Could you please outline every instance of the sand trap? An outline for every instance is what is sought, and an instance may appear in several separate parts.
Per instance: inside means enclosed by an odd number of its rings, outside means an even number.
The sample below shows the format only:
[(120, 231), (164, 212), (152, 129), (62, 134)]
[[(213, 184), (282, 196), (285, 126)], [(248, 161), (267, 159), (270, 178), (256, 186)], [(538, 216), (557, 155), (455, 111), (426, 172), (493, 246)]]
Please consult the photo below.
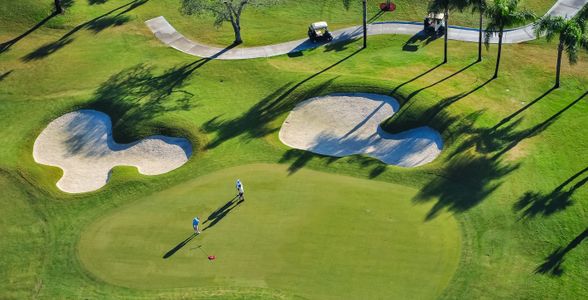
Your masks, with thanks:
[(57, 183), (57, 188), (70, 193), (82, 193), (96, 190), (104, 186), (109, 180), (111, 169), (116, 166), (135, 166), (141, 174), (150, 175), (162, 174), (173, 170), (185, 164), (191, 155), (192, 149), (190, 142), (186, 139), (161, 136), (152, 136), (130, 144), (117, 144), (112, 137), (112, 124), (108, 115), (94, 110), (80, 110), (63, 115), (50, 123), (38, 137), (34, 144), (33, 155), (36, 162), (61, 168), (64, 173), (61, 179)]
[(442, 138), (438, 132), (429, 127), (420, 127), (397, 134), (390, 134), (385, 132), (379, 127), (380, 123), (398, 111), (399, 104), (393, 97), (375, 94), (355, 93), (357, 94), (333, 94), (328, 96), (312, 98), (297, 105), (285, 120), (279, 133), (280, 140), (285, 144), (293, 148), (305, 150), (320, 154), (339, 157), (357, 154), (364, 154), (378, 159), (388, 164), (406, 167), (413, 167), (422, 165), (432, 161), (439, 155), (443, 146)]

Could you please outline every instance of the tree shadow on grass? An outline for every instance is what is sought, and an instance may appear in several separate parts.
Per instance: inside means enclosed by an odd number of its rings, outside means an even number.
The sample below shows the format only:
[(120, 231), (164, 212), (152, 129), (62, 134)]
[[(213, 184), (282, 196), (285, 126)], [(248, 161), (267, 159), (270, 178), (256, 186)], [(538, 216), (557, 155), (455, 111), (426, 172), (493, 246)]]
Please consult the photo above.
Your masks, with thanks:
[[(392, 116), (389, 120), (385, 121), (383, 126), (386, 131), (393, 133), (398, 133), (425, 125), (429, 125), (441, 132), (457, 121), (456, 119), (448, 117), (448, 115), (443, 113), (446, 108), (455, 103), (467, 97), (481, 89), (493, 81), (493, 79), (489, 79), (469, 91), (444, 98), (423, 111), (418, 111), (418, 115), (415, 115), (410, 109), (415, 102), (405, 103), (397, 113)], [(467, 128), (470, 132), (473, 127), (464, 127), (462, 125), (460, 130), (464, 130)], [(479, 113), (475, 113), (468, 116), (477, 118)], [(455, 75), (454, 74), (442, 80), (445, 80)], [(457, 72), (461, 72), (463, 69)]]
[(437, 201), (427, 214), (425, 220), (430, 220), (437, 216), (444, 209), (454, 213), (460, 213), (470, 209), (480, 203), (502, 184), (499, 180), (519, 167), (519, 165), (506, 163), (483, 156), (465, 154), (451, 160), (449, 163), (436, 178), (426, 184), (412, 200), (417, 203), (427, 202), (431, 199), (437, 198)]
[(394, 94), (395, 93), (402, 87), (424, 76), (428, 74), (438, 68), (445, 64), (441, 63), (437, 65), (418, 75), (410, 79), (395, 87), (395, 88), (390, 92)]
[(2, 74), (0, 74), (0, 82), (1, 82), (7, 78), (14, 70), (9, 70), (11, 71), (8, 71)]
[(535, 217), (538, 215), (548, 216), (565, 209), (573, 204), (572, 195), (580, 188), (588, 182), (588, 176), (587, 176), (570, 186), (573, 182), (587, 172), (588, 172), (588, 166), (566, 180), (552, 191), (545, 194), (532, 191), (527, 192), (514, 204), (513, 209), (522, 213), (520, 218)]
[(73, 5), (75, 1), (73, 0), (62, 0), (61, 2), (61, 6), (65, 9), (67, 9), (73, 6)]
[[(430, 125), (441, 132), (446, 129), (438, 125), (440, 123), (447, 123), (448, 120), (440, 120), (437, 116), (447, 107), (467, 97), (481, 89), (493, 81), (492, 77), (481, 84), (469, 91), (442, 99), (422, 112), (416, 110), (417, 115), (411, 108), (416, 102), (413, 98), (423, 90), (436, 85), (453, 77), (469, 68), (478, 62), (474, 62), (446, 77), (413, 92), (404, 98), (404, 102), (399, 111), (390, 118), (384, 122), (383, 127), (386, 131), (393, 133), (399, 133), (411, 129), (425, 125)], [(392, 93), (396, 92), (399, 88), (425, 75), (442, 65), (442, 63), (434, 67), (410, 80), (405, 82), (394, 89)]]
[[(139, 124), (151, 120), (165, 113), (175, 111), (186, 111), (191, 109), (196, 105), (191, 101), (193, 94), (183, 89), (189, 77), (210, 59), (201, 59), (191, 63), (182, 65), (165, 70), (162, 74), (157, 74), (152, 67), (142, 64), (126, 69), (112, 76), (97, 89), (91, 103), (88, 108), (98, 110), (106, 113), (111, 117), (113, 124), (113, 134), (116, 141), (129, 142), (142, 136), (141, 132), (137, 130)], [(76, 144), (71, 146), (75, 148)]]
[(179, 243), (173, 248), (164, 254), (162, 258), (165, 259), (167, 259), (172, 256), (178, 251), (182, 248), (197, 236), (197, 234), (196, 233), (192, 233), (189, 237)]
[[(433, 87), (445, 81), (450, 79), (455, 76), (463, 72), (478, 63), (479, 62), (475, 61), (455, 72), (450, 75), (443, 78), (435, 82), (424, 87), (418, 89), (412, 92), (406, 97), (407, 101), (411, 99), (419, 93), (426, 89)], [(492, 79), (489, 79), (481, 85), (467, 93), (463, 94), (462, 98), (478, 90), (479, 89), (492, 81)]]
[(237, 137), (243, 135), (250, 139), (262, 137), (277, 131), (279, 127), (270, 127), (270, 123), (278, 117), (294, 108), (297, 103), (301, 101), (320, 94), (326, 90), (337, 77), (334, 77), (322, 83), (307, 89), (302, 89), (298, 90), (301, 86), (314, 78), (338, 65), (360, 52), (363, 49), (359, 49), (335, 63), (320, 71), (295, 84), (288, 83), (280, 87), (269, 95), (262, 99), (242, 115), (236, 118), (228, 120), (222, 120), (220, 115), (214, 117), (204, 123), (203, 129), (208, 132), (216, 132), (217, 136), (205, 148), (212, 149), (217, 147), (226, 141)]
[(575, 248), (579, 245), (586, 239), (588, 239), (588, 228), (587, 228), (572, 240), (567, 246), (563, 248), (559, 247), (545, 258), (545, 261), (535, 269), (535, 273), (542, 274), (547, 274), (555, 276), (559, 276), (563, 275), (564, 271), (562, 265), (565, 260), (566, 254)]
[[(168, 112), (181, 111), (187, 111), (197, 106), (192, 100), (193, 94), (184, 89), (186, 82), (196, 70), (236, 45), (231, 45), (209, 58), (205, 58), (167, 69), (161, 74), (157, 74), (153, 67), (143, 64), (133, 66), (113, 75), (96, 90), (89, 104), (85, 108), (100, 111), (108, 114), (112, 122), (112, 133), (114, 140), (120, 143), (129, 143), (156, 134), (171, 136), (188, 136), (193, 144), (191, 149), (186, 148), (184, 140), (169, 140), (165, 142), (179, 145), (189, 156), (194, 148), (194, 143), (200, 143), (199, 137), (179, 128), (170, 128), (165, 124), (154, 120), (158, 117)], [(66, 140), (69, 155), (83, 154), (89, 156), (99, 156), (105, 154), (104, 141), (101, 137), (104, 133), (104, 129), (99, 123), (83, 121), (71, 122), (67, 128), (71, 137)]]
[(288, 149), (282, 156), (279, 161), (279, 163), (289, 163), (288, 171), (289, 175), (294, 174), (308, 164), (311, 160), (315, 159), (319, 159), (326, 160), (327, 164), (330, 164), (340, 159), (342, 157), (328, 156), (314, 153), (310, 151), (303, 150), (297, 149)]
[(462, 151), (467, 147), (472, 145), (476, 146), (477, 151), (484, 153), (492, 153), (494, 158), (499, 158), (515, 147), (524, 140), (538, 135), (550, 127), (564, 113), (588, 95), (587, 91), (556, 113), (543, 121), (531, 127), (524, 129), (518, 129), (522, 121), (522, 117), (497, 127), (477, 129), (471, 132), (472, 138), (468, 141), (462, 144), (462, 147), (457, 148), (456, 153)]
[(98, 5), (103, 4), (109, 1), (110, 0), (88, 0), (88, 3), (91, 5)]
[[(42, 59), (56, 52), (72, 42), (75, 39), (71, 36), (82, 29), (92, 30), (96, 33), (109, 27), (122, 25), (129, 20), (124, 14), (148, 2), (150, 0), (134, 0), (132, 1), (84, 23), (80, 24), (75, 27), (56, 41), (43, 45), (20, 59), (23, 61), (28, 62)], [(118, 12), (115, 16), (111, 16), (111, 14)]]
[(121, 26), (125, 24), (130, 21), (130, 17), (125, 15), (117, 15), (115, 16), (106, 16), (95, 21), (87, 25), (87, 29), (97, 34), (98, 33), (108, 28)]
[[(449, 164), (438, 177), (427, 184), (414, 199), (415, 202), (424, 202), (437, 197), (437, 202), (426, 216), (426, 220), (430, 220), (443, 209), (455, 212), (462, 212), (473, 207), (479, 203), (500, 186), (500, 179), (518, 168), (520, 164), (510, 163), (503, 160), (504, 155), (525, 139), (538, 135), (555, 122), (562, 114), (584, 98), (588, 93), (586, 92), (549, 118), (529, 128), (523, 129), (518, 129), (521, 125), (520, 118), (496, 128), (478, 128), (473, 125), (482, 112), (477, 112), (464, 117), (450, 117), (443, 113), (435, 115), (435, 122), (446, 123), (442, 126), (456, 125), (451, 130), (451, 135), (469, 137), (460, 142), (455, 149), (449, 154)], [(523, 209), (530, 205), (529, 214), (536, 213), (549, 213), (550, 210), (564, 207), (566, 202), (548, 204), (549, 200), (535, 196), (522, 199), (517, 205)], [(563, 187), (571, 182), (566, 182), (561, 188), (546, 196), (564, 196), (560, 200), (566, 198), (570, 192), (585, 184), (586, 180), (582, 180), (566, 192), (562, 192)], [(476, 154), (469, 154), (472, 148), (476, 150)]]
[(552, 87), (545, 92), (541, 95), (530, 102), (525, 106), (508, 116), (504, 118), (493, 127), (493, 129), (496, 129), (503, 125), (509, 121), (513, 118), (526, 110), (548, 95), (554, 90), (555, 90), (555, 87)]
[(27, 36), (42, 26), (48, 21), (57, 15), (59, 15), (55, 12), (53, 12), (53, 13), (46, 17), (42, 20), (26, 31), (17, 37), (14, 38), (8, 41), (4, 42), (0, 44), (0, 54), (7, 51), (15, 44), (19, 41)]
[(41, 59), (50, 55), (56, 52), (69, 44), (73, 42), (73, 38), (68, 37), (66, 38), (60, 39), (57, 41), (46, 44), (38, 48), (32, 52), (28, 54), (22, 58), (23, 61), (28, 62), (34, 60)]

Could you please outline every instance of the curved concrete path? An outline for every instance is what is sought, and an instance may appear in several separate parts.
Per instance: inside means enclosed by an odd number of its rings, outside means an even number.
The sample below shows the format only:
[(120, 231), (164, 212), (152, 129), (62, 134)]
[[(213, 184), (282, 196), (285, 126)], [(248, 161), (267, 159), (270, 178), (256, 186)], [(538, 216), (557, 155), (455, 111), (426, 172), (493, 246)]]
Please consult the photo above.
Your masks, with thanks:
[(111, 169), (116, 166), (135, 166), (141, 174), (150, 175), (162, 174), (173, 170), (185, 164), (191, 155), (192, 149), (190, 142), (186, 139), (161, 136), (152, 136), (130, 144), (117, 144), (112, 137), (112, 125), (109, 115), (93, 110), (78, 110), (64, 115), (54, 120), (43, 130), (34, 143), (33, 154), (34, 160), (38, 163), (60, 167), (63, 171), (63, 175), (57, 183), (57, 187), (63, 191), (70, 193), (80, 193), (94, 191), (104, 186), (109, 181)]
[(416, 167), (433, 161), (441, 152), (443, 145), (442, 137), (438, 132), (429, 127), (421, 127), (405, 131), (398, 134), (391, 134), (382, 130), (379, 125), (383, 121), (398, 111), (399, 105), (395, 99), (385, 95), (362, 93), (351, 93), (349, 94), (332, 94), (327, 96), (311, 98), (297, 105), (290, 113), (284, 122), (279, 133), (279, 139), (287, 146), (320, 154), (338, 157), (342, 157), (357, 154), (362, 154), (373, 157), (388, 164), (406, 167)]
[[(273, 45), (243, 48), (221, 48), (209, 46), (189, 40), (178, 32), (164, 17), (160, 16), (145, 22), (152, 32), (164, 43), (178, 50), (191, 55), (206, 58), (224, 59), (229, 60), (269, 57), (292, 53), (317, 47), (323, 45), (310, 42), (307, 38)], [(416, 34), (422, 30), (422, 22), (381, 22), (368, 24), (368, 35), (393, 34)], [(586, 4), (588, 0), (558, 0), (546, 15), (563, 16), (573, 16)], [(531, 24), (523, 27), (506, 31), (503, 39), (503, 43), (518, 43), (532, 40), (536, 38), (533, 32), (533, 25)], [(477, 42), (479, 34), (477, 29), (453, 26), (449, 26), (448, 39), (472, 42)], [(346, 41), (362, 36), (362, 26), (357, 26), (338, 30), (332, 32), (334, 38), (331, 43)], [(499, 38), (493, 37), (490, 42), (497, 43)]]

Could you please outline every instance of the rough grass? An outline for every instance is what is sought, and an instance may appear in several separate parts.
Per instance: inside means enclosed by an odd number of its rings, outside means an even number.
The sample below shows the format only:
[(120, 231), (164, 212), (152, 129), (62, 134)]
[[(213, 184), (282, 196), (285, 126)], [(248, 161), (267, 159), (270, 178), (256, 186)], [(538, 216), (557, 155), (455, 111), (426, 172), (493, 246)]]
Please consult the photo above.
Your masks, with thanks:
[[(302, 56), (242, 61), (202, 61), (165, 47), (150, 34), (141, 21), (173, 7), (151, 1), (123, 14), (130, 18), (122, 25), (97, 27), (92, 20), (128, 2), (113, 1), (91, 6), (79, 0), (68, 14), (53, 19), (0, 54), (0, 166), (6, 179), (1, 181), (2, 201), (12, 208), (0, 210), (0, 219), (11, 221), (2, 230), (2, 251), (9, 254), (0, 258), (1, 271), (21, 279), (8, 290), (3, 280), (0, 298), (26, 298), (32, 294), (44, 298), (181, 298), (286, 298), (280, 291), (250, 287), (234, 287), (144, 291), (111, 285), (90, 274), (77, 259), (77, 245), (83, 228), (114, 210), (197, 177), (238, 164), (259, 163), (282, 163), (293, 173), (305, 168), (393, 183), (418, 189), (419, 193), (411, 199), (399, 199), (419, 207), (430, 207), (421, 219), (435, 221), (444, 210), (456, 215), (463, 233), (460, 264), (443, 298), (585, 298), (588, 278), (584, 263), (588, 258), (585, 236), (587, 213), (586, 165), (588, 110), (585, 94), (588, 85), (587, 56), (583, 53), (577, 66), (563, 65), (562, 88), (548, 92), (553, 83), (556, 45), (539, 42), (505, 46), (500, 77), (483, 85), (492, 75), (496, 47), (491, 47), (481, 63), (465, 68), (476, 59), (476, 44), (449, 42), (450, 63), (436, 67), (442, 58), (442, 41), (420, 46), (417, 52), (401, 51), (408, 36), (382, 36), (371, 38), (368, 49), (357, 52), (361, 43), (357, 42), (304, 52)], [(60, 170), (34, 164), (31, 153), (33, 141), (48, 122), (66, 112), (102, 104), (125, 108), (118, 119), (119, 139), (132, 138), (161, 129), (183, 131), (203, 148), (187, 165), (171, 173), (154, 177), (141, 176), (131, 168), (117, 168), (109, 185), (98, 192), (75, 196), (62, 195), (54, 186)], [(311, 96), (344, 91), (377, 92), (394, 95), (404, 104), (399, 114), (384, 124), (390, 130), (424, 124), (439, 127), (447, 141), (445, 153), (431, 164), (414, 170), (388, 167), (374, 160), (360, 157), (333, 159), (286, 148), (278, 142), (276, 131), (294, 104)], [(0, 37), (6, 41), (22, 34), (26, 29), (3, 23)], [(44, 224), (41, 231), (30, 224)]]

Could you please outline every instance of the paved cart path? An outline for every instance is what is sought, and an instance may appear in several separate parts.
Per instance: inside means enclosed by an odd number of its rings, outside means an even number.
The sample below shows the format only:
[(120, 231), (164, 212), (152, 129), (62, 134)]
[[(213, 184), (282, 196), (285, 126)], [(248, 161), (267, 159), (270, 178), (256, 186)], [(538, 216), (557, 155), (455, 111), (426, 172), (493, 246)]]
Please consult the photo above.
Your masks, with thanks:
[[(255, 47), (237, 47), (224, 49), (203, 44), (190, 40), (178, 32), (164, 17), (160, 16), (145, 22), (156, 37), (166, 44), (182, 52), (199, 57), (221, 59), (248, 59), (275, 56), (302, 51), (324, 45), (311, 42), (307, 39), (303, 39), (271, 45)], [(368, 35), (391, 34), (416, 34), (422, 30), (422, 22), (383, 22), (368, 24)], [(546, 15), (565, 16), (571, 17), (576, 14), (588, 0), (558, 0)], [(506, 31), (503, 39), (503, 43), (518, 43), (532, 40), (536, 38), (533, 32), (533, 24)], [(453, 26), (449, 26), (448, 39), (472, 42), (477, 42), (479, 34), (477, 29)], [(332, 31), (334, 38), (331, 43), (343, 42), (361, 37), (362, 31), (361, 25), (348, 28)], [(497, 43), (499, 38), (493, 37), (490, 43)]]

